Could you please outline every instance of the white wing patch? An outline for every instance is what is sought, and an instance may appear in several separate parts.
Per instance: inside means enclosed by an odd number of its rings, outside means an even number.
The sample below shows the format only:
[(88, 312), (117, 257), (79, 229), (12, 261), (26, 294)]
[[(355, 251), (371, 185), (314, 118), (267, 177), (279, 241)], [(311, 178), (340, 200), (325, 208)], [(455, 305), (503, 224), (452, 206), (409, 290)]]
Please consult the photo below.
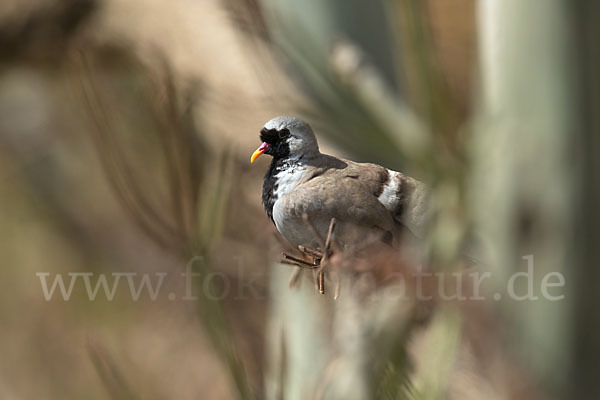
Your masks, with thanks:
[(400, 185), (401, 180), (398, 172), (389, 170), (388, 169), (389, 175), (388, 181), (385, 183), (383, 191), (378, 199), (385, 207), (385, 208), (391, 212), (394, 212), (398, 204), (399, 200), (398, 196)]

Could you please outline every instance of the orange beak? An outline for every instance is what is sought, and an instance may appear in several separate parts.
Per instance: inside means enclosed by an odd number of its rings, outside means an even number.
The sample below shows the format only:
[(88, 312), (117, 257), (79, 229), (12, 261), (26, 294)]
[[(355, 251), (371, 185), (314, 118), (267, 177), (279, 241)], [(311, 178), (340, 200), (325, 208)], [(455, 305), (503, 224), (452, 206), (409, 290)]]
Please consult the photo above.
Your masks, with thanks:
[(268, 149), (269, 145), (269, 144), (265, 142), (266, 143), (262, 143), (260, 147), (253, 153), (250, 160), (251, 162), (252, 163)]

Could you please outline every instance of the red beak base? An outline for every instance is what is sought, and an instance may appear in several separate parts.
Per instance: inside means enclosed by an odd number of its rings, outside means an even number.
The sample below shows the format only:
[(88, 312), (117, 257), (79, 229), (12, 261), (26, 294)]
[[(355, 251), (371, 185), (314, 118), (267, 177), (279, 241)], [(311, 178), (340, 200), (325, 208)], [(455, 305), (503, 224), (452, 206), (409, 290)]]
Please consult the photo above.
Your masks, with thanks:
[(260, 156), (269, 148), (269, 144), (265, 142), (261, 144), (261, 145), (252, 155), (250, 160), (252, 164), (259, 156)]

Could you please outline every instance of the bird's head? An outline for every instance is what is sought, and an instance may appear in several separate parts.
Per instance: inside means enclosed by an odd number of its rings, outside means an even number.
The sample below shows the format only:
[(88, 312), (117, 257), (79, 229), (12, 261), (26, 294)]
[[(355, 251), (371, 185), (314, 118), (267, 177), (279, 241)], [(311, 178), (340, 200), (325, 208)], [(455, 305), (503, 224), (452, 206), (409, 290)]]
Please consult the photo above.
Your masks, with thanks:
[(264, 126), (260, 132), (261, 146), (251, 155), (251, 162), (254, 162), (261, 154), (267, 154), (277, 159), (286, 158), (290, 157), (295, 158), (308, 157), (319, 154), (319, 150), (317, 141), (310, 125), (298, 118), (286, 116), (279, 116), (268, 121)]

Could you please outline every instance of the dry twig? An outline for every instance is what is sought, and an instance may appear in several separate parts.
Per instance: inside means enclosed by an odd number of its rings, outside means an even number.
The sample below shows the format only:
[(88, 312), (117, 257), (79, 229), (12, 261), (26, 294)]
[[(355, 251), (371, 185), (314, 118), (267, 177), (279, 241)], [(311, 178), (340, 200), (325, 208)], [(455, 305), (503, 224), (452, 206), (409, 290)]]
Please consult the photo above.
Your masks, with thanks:
[[(311, 257), (311, 262), (282, 252), (282, 263), (293, 265), (296, 267), (290, 279), (290, 287), (295, 287), (299, 274), (301, 268), (313, 269), (313, 278), (315, 282), (315, 287), (321, 294), (325, 294), (325, 273), (324, 269), (332, 254), (332, 248), (334, 244), (334, 234), (336, 223), (335, 218), (332, 218), (329, 226), (327, 237), (324, 241), (305, 213), (303, 219), (307, 226), (312, 232), (316, 240), (320, 245), (323, 252), (316, 250), (307, 248), (303, 246), (298, 246), (298, 250), (306, 257)], [(334, 298), (339, 297), (339, 282), (336, 282)]]

